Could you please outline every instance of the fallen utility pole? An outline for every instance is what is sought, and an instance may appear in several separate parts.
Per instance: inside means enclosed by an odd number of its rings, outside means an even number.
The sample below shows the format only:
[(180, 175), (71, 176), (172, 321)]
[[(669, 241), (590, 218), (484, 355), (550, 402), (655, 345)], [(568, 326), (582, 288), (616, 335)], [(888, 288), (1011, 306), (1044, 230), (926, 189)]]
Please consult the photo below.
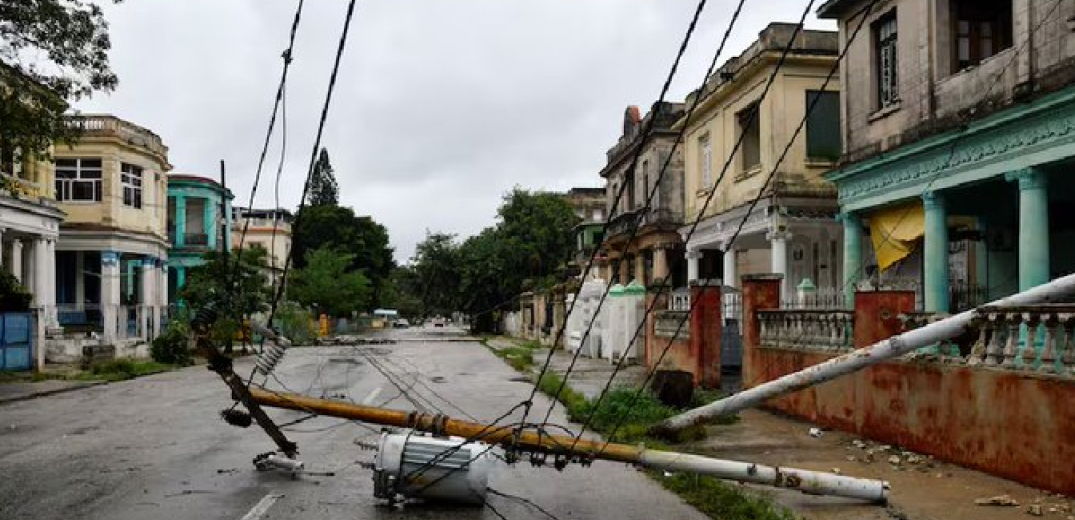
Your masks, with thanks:
[[(762, 384), (701, 407), (693, 409), (665, 420), (655, 427), (654, 432), (660, 435), (667, 435), (715, 417), (731, 414), (747, 408), (756, 406), (769, 399), (797, 391), (862, 369), (866, 367), (960, 335), (967, 331), (977, 316), (977, 310), (970, 310), (895, 336), (869, 346)], [(985, 307), (1019, 306), (1055, 302), (1061, 297), (1075, 293), (1075, 273), (1002, 299), (989, 303)]]
[(428, 432), (441, 436), (455, 436), (503, 446), (514, 450), (547, 455), (562, 456), (581, 461), (600, 459), (636, 464), (653, 469), (694, 473), (726, 479), (798, 490), (810, 494), (839, 496), (877, 502), (886, 502), (889, 490), (888, 482), (843, 476), (830, 473), (717, 459), (696, 455), (648, 449), (644, 447), (590, 440), (577, 440), (573, 437), (517, 429), (513, 426), (495, 426), (454, 419), (441, 415), (364, 406), (288, 393), (272, 392), (257, 388), (249, 388), (251, 401), (263, 406), (289, 409), (354, 420)]

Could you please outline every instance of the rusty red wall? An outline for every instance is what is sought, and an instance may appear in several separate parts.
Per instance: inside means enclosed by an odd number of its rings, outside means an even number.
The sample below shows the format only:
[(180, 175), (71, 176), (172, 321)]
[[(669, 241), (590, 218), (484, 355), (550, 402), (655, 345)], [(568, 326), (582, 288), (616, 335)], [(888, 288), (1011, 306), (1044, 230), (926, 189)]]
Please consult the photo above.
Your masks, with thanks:
[[(646, 318), (645, 353), (643, 360), (645, 366), (650, 369), (657, 365), (661, 368), (686, 371), (691, 373), (695, 384), (719, 389), (721, 370), (721, 347), (720, 342), (723, 324), (721, 306), (720, 285), (703, 283), (692, 286), (692, 310), (690, 318), (689, 339), (676, 339), (670, 342), (671, 337), (655, 336), (655, 312), (649, 313)], [(653, 300), (662, 296), (648, 295), (647, 300), (647, 308), (664, 309), (665, 305), (661, 301), (649, 308)]]
[[(879, 364), (850, 375), (770, 401), (769, 406), (821, 425), (846, 431), (1028, 484), (1070, 495), (1075, 494), (1075, 402), (1075, 380), (987, 368), (894, 361)], [(829, 354), (747, 347), (759, 372), (759, 381), (770, 380), (829, 359)]]
[(894, 336), (902, 331), (902, 323), (898, 317), (902, 313), (915, 311), (915, 293), (911, 291), (864, 291), (855, 293), (854, 306), (854, 343), (855, 348), (861, 348)]

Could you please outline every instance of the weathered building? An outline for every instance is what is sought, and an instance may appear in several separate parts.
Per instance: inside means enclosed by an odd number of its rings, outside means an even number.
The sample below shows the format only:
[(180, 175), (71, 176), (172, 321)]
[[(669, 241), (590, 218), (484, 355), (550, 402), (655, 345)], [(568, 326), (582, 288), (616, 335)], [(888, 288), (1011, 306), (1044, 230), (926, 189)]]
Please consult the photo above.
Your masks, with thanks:
[(167, 227), (170, 245), (168, 262), (169, 270), (168, 287), (169, 301), (176, 302), (179, 291), (186, 285), (187, 270), (205, 263), (205, 254), (210, 251), (223, 251), (231, 246), (231, 203), (234, 195), (214, 179), (193, 175), (171, 173), (168, 177), (168, 189)]
[(238, 248), (241, 241), (244, 249), (253, 247), (262, 248), (267, 252), (268, 276), (269, 283), (275, 285), (280, 278), (292, 245), (292, 227), (293, 215), (287, 210), (282, 208), (270, 209), (260, 209), (237, 207), (233, 209), (231, 241), (233, 249)]
[[(604, 188), (577, 187), (571, 189), (566, 193), (565, 198), (574, 210), (575, 214), (580, 220), (573, 230), (576, 243), (573, 261), (575, 271), (579, 272), (579, 278), (584, 280), (600, 277), (605, 265), (605, 259), (599, 250), (597, 256), (593, 254), (595, 249), (599, 249), (603, 240), (603, 231), (606, 220), (606, 196)], [(594, 264), (589, 272), (583, 272), (590, 263), (591, 256)]]
[(840, 167), (827, 176), (838, 185), (844, 230), (844, 279), (849, 293), (865, 279), (877, 284), (914, 286), (926, 311), (956, 311), (1036, 285), (1075, 269), (1075, 249), (1061, 246), (1075, 240), (1075, 224), (1064, 210), (1075, 202), (1075, 192), (1059, 188), (1069, 177), (1075, 146), (1075, 36), (1072, 32), (1075, 4), (1050, 0), (1016, 0), (886, 1), (864, 14), (865, 0), (830, 0), (819, 9), (819, 16), (838, 20), (844, 41), (865, 16), (864, 30), (850, 45), (841, 74), (844, 152)]
[[(676, 129), (685, 127), (685, 225), (680, 230), (685, 239), (695, 218), (701, 221), (687, 244), (688, 278), (722, 278), (727, 285), (737, 285), (739, 275), (770, 271), (783, 274), (786, 289), (810, 278), (819, 287), (836, 287), (840, 281), (840, 227), (833, 218), (838, 213), (834, 187), (820, 176), (834, 165), (840, 153), (839, 128), (839, 82), (833, 79), (822, 92), (823, 81), (836, 64), (838, 45), (837, 32), (800, 30), (783, 65), (777, 69), (777, 62), (795, 31), (794, 24), (771, 23), (742, 54), (727, 61), (707, 81), (703, 87), (688, 96), (687, 104), (698, 103), (693, 115), (676, 123)], [(785, 159), (777, 162), (811, 104), (815, 104), (801, 133), (795, 139)], [(775, 77), (767, 96), (762, 94), (775, 68)]]
[(135, 342), (153, 338), (159, 333), (167, 304), (166, 267), (168, 245), (166, 230), (166, 201), (168, 150), (159, 136), (147, 129), (110, 115), (74, 116), (70, 121), (83, 132), (73, 145), (57, 144), (53, 153), (55, 168), (55, 197), (66, 216), (62, 224), (56, 250), (55, 285), (61, 325), (92, 326), (106, 343), (128, 340)]
[[(671, 125), (683, 115), (683, 104), (665, 102), (653, 105), (644, 120), (637, 106), (627, 107), (623, 120), (623, 131), (618, 141), (607, 153), (607, 164), (599, 173), (606, 181), (608, 226), (603, 248), (608, 260), (604, 278), (612, 283), (628, 284), (632, 280), (646, 286), (664, 279), (669, 273), (669, 258), (682, 253), (681, 241), (677, 231), (683, 220), (683, 163), (681, 150), (674, 147), (675, 135)], [(624, 194), (616, 205), (616, 195), (625, 184)], [(652, 124), (648, 138), (644, 139), (642, 130)], [(651, 202), (647, 208), (646, 202), (652, 192)]]

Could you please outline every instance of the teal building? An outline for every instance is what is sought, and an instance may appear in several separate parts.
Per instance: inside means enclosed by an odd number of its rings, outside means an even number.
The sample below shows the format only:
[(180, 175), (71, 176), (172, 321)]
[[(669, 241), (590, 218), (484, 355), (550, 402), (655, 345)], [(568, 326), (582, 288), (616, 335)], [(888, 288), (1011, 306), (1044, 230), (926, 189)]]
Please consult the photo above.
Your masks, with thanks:
[(171, 174), (168, 180), (167, 197), (168, 201), (167, 216), (167, 228), (170, 247), (168, 257), (169, 276), (168, 281), (169, 302), (174, 303), (179, 290), (185, 285), (189, 269), (205, 262), (204, 255), (210, 251), (225, 251), (231, 247), (232, 193), (215, 180), (205, 177), (183, 174)]

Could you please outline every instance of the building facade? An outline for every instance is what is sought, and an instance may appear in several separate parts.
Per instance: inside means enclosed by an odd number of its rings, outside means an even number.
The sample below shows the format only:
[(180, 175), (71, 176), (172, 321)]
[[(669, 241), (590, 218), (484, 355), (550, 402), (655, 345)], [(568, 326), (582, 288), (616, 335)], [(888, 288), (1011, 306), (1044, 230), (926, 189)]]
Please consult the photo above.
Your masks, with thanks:
[(292, 230), (293, 214), (284, 208), (270, 209), (259, 209), (236, 207), (233, 211), (231, 242), (233, 249), (238, 248), (241, 240), (244, 248), (259, 247), (265, 249), (267, 253), (269, 283), (275, 285), (280, 278), (292, 246)]
[(74, 145), (57, 144), (53, 153), (55, 169), (54, 191), (59, 207), (65, 214), (55, 249), (55, 287), (60, 325), (94, 328), (105, 343), (115, 343), (123, 340), (142, 341), (156, 337), (165, 317), (167, 301), (166, 266), (168, 245), (165, 227), (168, 150), (159, 136), (142, 127), (110, 115), (73, 116), (69, 124), (78, 125), (83, 134)]
[(168, 293), (170, 302), (175, 302), (179, 292), (185, 285), (189, 269), (205, 263), (205, 254), (210, 251), (223, 251), (231, 247), (231, 201), (235, 196), (217, 181), (205, 177), (182, 174), (172, 174), (168, 176), (167, 229), (170, 245), (168, 263)]
[[(782, 273), (786, 290), (808, 279), (819, 287), (839, 286), (841, 229), (834, 219), (838, 211), (835, 188), (820, 176), (834, 165), (840, 153), (839, 130), (839, 83), (835, 78), (822, 90), (825, 78), (837, 63), (838, 40), (835, 31), (800, 30), (784, 63), (777, 71), (769, 92), (763, 96), (766, 85), (795, 30), (795, 24), (772, 23), (759, 34), (759, 39), (740, 55), (725, 62), (707, 81), (704, 87), (688, 95), (687, 104), (698, 102), (695, 113), (674, 125), (678, 129), (685, 127), (685, 222), (701, 219), (692, 237), (690, 224), (679, 229), (686, 241), (688, 279), (723, 279), (725, 284), (737, 287), (739, 276), (759, 272)], [(781, 162), (781, 156), (811, 104), (815, 105), (804, 127)]]
[[(608, 223), (602, 252), (608, 258), (603, 278), (612, 283), (627, 284), (633, 280), (644, 286), (668, 279), (668, 283), (676, 283), (682, 274), (671, 272), (669, 261), (674, 255), (682, 255), (682, 244), (677, 230), (684, 221), (683, 153), (675, 146), (675, 133), (671, 127), (683, 114), (684, 104), (665, 102), (652, 105), (650, 112), (643, 117), (638, 107), (630, 106), (625, 110), (621, 135), (615, 145), (607, 151), (607, 163), (600, 173), (606, 182), (607, 213)], [(643, 140), (643, 128), (651, 127), (649, 137)], [(617, 204), (616, 195), (624, 185), (624, 192)], [(647, 208), (646, 199), (652, 199)]]
[(841, 166), (827, 175), (838, 186), (844, 229), (844, 280), (849, 292), (857, 285), (913, 285), (925, 311), (948, 312), (965, 309), (1042, 283), (1075, 269), (1075, 223), (1064, 208), (1075, 204), (1075, 192), (1064, 188), (1075, 153), (1075, 35), (1072, 31), (1075, 7), (1071, 2), (1039, 0), (933, 1), (890, 0), (865, 13), (860, 1), (830, 0), (819, 9), (819, 16), (838, 20), (844, 36), (862, 21), (866, 29), (850, 44), (842, 74), (844, 96), (841, 105), (844, 146)]
[[(565, 197), (579, 219), (579, 223), (573, 228), (576, 245), (573, 261), (575, 271), (579, 273), (579, 279), (586, 280), (598, 278), (602, 275), (606, 260), (600, 252), (595, 256), (594, 251), (600, 248), (603, 241), (603, 231), (606, 220), (606, 196), (604, 188), (575, 187), (569, 190)], [(583, 272), (590, 263), (591, 256), (593, 260), (592, 268), (587, 272)]]

